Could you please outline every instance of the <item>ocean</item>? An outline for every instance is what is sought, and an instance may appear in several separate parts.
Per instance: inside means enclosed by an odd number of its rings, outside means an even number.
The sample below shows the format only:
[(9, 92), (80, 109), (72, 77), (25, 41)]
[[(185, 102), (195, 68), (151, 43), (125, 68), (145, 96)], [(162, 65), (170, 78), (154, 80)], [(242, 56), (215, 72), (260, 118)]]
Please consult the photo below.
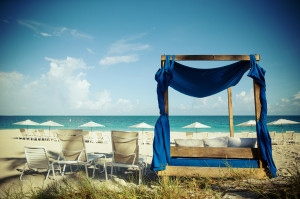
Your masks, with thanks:
[[(0, 129), (11, 129), (26, 128), (26, 126), (16, 125), (12, 124), (14, 123), (22, 121), (29, 119), (38, 123), (42, 123), (50, 120), (59, 123), (65, 126), (61, 127), (52, 127), (50, 128), (65, 129), (76, 129), (80, 128), (79, 126), (90, 121), (93, 121), (105, 125), (105, 127), (93, 128), (95, 130), (105, 131), (118, 130), (128, 131), (141, 130), (128, 127), (142, 122), (145, 122), (154, 126), (159, 116), (0, 116)], [(201, 132), (216, 132), (229, 133), (229, 120), (228, 116), (169, 116), (171, 131), (184, 132), (195, 132), (195, 129), (186, 129), (181, 127), (191, 124), (191, 123), (198, 122), (209, 126), (212, 128), (199, 129), (196, 131)], [(300, 122), (300, 116), (267, 116), (267, 123), (271, 122), (278, 119), (282, 118), (294, 121)], [(235, 125), (249, 120), (253, 120), (256, 118), (253, 116), (234, 116), (233, 120)], [(283, 126), (283, 131), (295, 131), (296, 133), (300, 133), (300, 124), (296, 124), (292, 125), (287, 125)], [(251, 127), (242, 127), (234, 126), (234, 132), (248, 131), (251, 132)], [(281, 126), (268, 126), (269, 131), (281, 132)], [(38, 129), (47, 129), (50, 127), (44, 126), (30, 126), (27, 128)], [(81, 128), (85, 130), (89, 130), (91, 128)], [(255, 131), (255, 127), (253, 127), (253, 131)]]

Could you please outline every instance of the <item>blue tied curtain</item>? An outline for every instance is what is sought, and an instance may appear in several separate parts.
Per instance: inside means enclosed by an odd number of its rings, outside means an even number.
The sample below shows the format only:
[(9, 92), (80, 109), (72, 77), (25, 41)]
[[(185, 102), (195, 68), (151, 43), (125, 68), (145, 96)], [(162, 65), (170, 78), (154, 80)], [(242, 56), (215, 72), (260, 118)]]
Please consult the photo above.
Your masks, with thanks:
[(262, 159), (268, 166), (270, 170), (273, 177), (277, 177), (276, 173), (277, 169), (273, 160), (272, 153), (272, 149), (271, 140), (267, 126), (266, 122), (267, 112), (266, 88), (265, 79), (265, 70), (258, 65), (256, 61), (256, 59), (254, 55), (250, 55), (250, 64), (251, 68), (248, 74), (248, 76), (252, 78), (259, 84), (260, 88), (260, 94), (261, 112), (260, 119), (257, 123), (256, 125), (257, 137), (260, 148)]
[(170, 66), (170, 58), (169, 54), (166, 58), (165, 66), (159, 69), (155, 75), (155, 79), (157, 82), (157, 92), (160, 115), (155, 125), (155, 134), (153, 144), (153, 157), (151, 165), (151, 169), (157, 171), (161, 170), (165, 170), (165, 168), (170, 159), (170, 129), (168, 116), (165, 112), (164, 99), (164, 94), (172, 80), (173, 76), (172, 72), (175, 58), (175, 56), (173, 56), (172, 62)]

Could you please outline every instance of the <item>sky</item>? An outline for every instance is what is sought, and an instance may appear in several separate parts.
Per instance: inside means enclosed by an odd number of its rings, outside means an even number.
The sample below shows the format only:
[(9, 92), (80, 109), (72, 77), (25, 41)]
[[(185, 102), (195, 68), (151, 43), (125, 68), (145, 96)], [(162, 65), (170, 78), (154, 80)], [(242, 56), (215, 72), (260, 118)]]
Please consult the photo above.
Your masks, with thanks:
[[(300, 115), (300, 69), (299, 65), (300, 45), (300, 4), (296, 1), (285, 1), (273, 0), (259, 1), (221, 0), (143, 1), (137, 0), (121, 1), (80, 1), (73, 0), (27, 1), (1, 0), (0, 8), (0, 115), (158, 115), (159, 111), (157, 102), (155, 74), (160, 67), (160, 55), (203, 55), (258, 54), (262, 57), (258, 64), (266, 70), (268, 115)], [(228, 107), (227, 90), (205, 98), (195, 98), (184, 95), (170, 88), (169, 97), (170, 115), (228, 115)], [(234, 115), (254, 115), (253, 81), (245, 74), (240, 83), (232, 89), (233, 111)], [(226, 65), (233, 62), (220, 62), (197, 61), (180, 63), (197, 68), (211, 68)]]

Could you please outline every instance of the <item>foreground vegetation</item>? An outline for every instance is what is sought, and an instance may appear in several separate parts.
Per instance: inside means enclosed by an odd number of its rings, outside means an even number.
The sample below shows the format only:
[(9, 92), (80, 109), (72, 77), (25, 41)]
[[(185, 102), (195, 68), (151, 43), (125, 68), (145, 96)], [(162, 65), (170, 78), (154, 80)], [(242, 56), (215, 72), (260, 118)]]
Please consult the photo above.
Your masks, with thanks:
[(31, 187), (31, 189), (24, 189), (22, 183), (20, 183), (19, 187), (13, 187), (0, 191), (0, 198), (31, 198), (35, 199), (42, 198), (58, 198), (62, 199), (69, 198), (221, 198), (230, 194), (253, 198), (300, 198), (300, 170), (295, 164), (295, 169), (290, 171), (291, 176), (280, 179), (264, 180), (245, 179), (245, 177), (240, 174), (230, 178), (218, 178), (218, 179), (198, 177), (192, 178), (171, 178), (167, 181), (163, 181), (159, 178), (151, 179), (146, 176), (142, 185), (138, 186), (134, 183), (127, 183), (124, 185), (110, 182), (100, 183), (96, 180), (91, 180), (83, 174), (76, 175), (76, 179), (64, 179), (61, 181), (54, 181), (46, 186), (36, 187)]

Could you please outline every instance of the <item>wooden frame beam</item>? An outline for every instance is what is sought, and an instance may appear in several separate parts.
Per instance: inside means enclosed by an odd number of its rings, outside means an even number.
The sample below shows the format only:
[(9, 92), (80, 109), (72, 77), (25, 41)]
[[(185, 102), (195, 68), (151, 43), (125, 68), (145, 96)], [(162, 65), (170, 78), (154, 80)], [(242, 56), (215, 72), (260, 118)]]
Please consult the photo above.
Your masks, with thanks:
[(170, 149), (171, 157), (190, 158), (211, 158), (232, 159), (257, 159), (259, 158), (258, 153), (259, 153), (258, 148), (249, 148), (229, 147), (189, 147), (171, 146)]
[[(175, 61), (211, 61), (213, 60), (218, 61), (250, 61), (250, 55), (175, 55)], [(161, 61), (165, 61), (166, 59), (166, 55), (162, 55), (161, 57)], [(260, 59), (260, 55), (255, 55), (257, 61), (261, 60)], [(172, 60), (172, 56), (171, 55), (170, 60)]]

